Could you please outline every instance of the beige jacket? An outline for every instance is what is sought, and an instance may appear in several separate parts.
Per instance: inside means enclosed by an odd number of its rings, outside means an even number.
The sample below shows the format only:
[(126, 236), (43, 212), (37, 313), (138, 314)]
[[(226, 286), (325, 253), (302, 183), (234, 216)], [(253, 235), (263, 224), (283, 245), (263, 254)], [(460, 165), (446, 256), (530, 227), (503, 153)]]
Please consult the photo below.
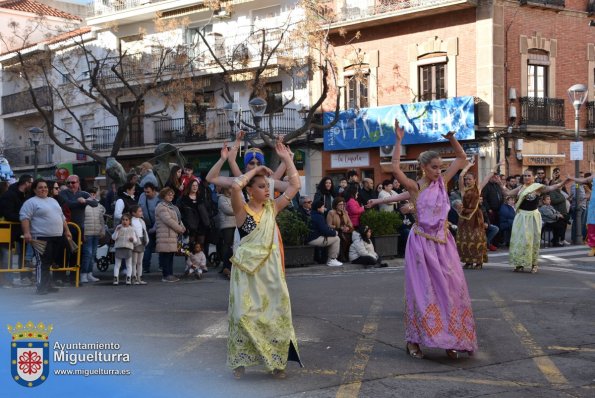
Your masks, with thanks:
[(178, 236), (185, 231), (178, 214), (174, 206), (165, 202), (160, 202), (157, 206), (155, 211), (156, 227), (156, 252), (161, 253), (170, 253), (178, 251)]

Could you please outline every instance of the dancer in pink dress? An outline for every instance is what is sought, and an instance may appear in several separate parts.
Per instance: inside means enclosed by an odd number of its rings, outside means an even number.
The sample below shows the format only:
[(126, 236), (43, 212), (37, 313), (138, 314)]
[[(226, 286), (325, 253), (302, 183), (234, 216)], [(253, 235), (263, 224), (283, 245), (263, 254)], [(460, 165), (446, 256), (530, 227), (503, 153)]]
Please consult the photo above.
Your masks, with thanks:
[(450, 208), (446, 185), (451, 178), (468, 163), (464, 151), (452, 132), (444, 136), (451, 144), (457, 157), (442, 175), (441, 171), (442, 161), (438, 153), (430, 151), (423, 152), (418, 159), (424, 176), (418, 181), (410, 180), (399, 167), (401, 143), (405, 133), (395, 120), (395, 128), (397, 138), (392, 160), (393, 173), (410, 194), (416, 210), (416, 221), (411, 230), (406, 247), (405, 262), (405, 278), (406, 310), (405, 317), (407, 352), (412, 358), (423, 359), (423, 354), (419, 345), (446, 349), (446, 355), (455, 360), (460, 352), (466, 352), (470, 354), (477, 349), (477, 343), (474, 319), (467, 287), (455, 241), (448, 228), (447, 217)]

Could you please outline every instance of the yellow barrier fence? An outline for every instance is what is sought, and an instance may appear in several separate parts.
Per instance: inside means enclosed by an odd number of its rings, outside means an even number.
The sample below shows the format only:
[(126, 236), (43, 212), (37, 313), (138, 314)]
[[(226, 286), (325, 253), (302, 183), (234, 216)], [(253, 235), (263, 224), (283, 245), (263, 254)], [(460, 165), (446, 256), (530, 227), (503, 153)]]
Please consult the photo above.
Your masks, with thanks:
[[(13, 262), (13, 252), (17, 242), (12, 240), (12, 233), (14, 226), (19, 226), (21, 223), (5, 221), (0, 221), (0, 248), (8, 248), (8, 262), (1, 264), (0, 273), (8, 273), (31, 272), (35, 268), (27, 267), (25, 261), (25, 255), (28, 244), (22, 244), (21, 262), (17, 268), (12, 268)], [(75, 242), (79, 248), (75, 254), (76, 258), (75, 265), (68, 265), (70, 257), (66, 248), (64, 250), (62, 264), (58, 266), (51, 266), (51, 272), (64, 272), (68, 271), (75, 272), (76, 276), (75, 286), (79, 287), (79, 277), (81, 260), (82, 244), (81, 228), (76, 224), (69, 221), (68, 226), (76, 231), (77, 240)]]

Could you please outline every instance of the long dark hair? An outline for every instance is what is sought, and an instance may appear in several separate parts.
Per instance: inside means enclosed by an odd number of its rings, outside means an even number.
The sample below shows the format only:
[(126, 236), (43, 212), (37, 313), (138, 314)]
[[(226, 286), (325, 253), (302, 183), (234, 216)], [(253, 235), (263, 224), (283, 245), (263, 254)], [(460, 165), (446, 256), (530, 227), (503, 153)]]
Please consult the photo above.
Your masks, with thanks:
[[(329, 194), (333, 194), (334, 192), (334, 184), (331, 178), (327, 176), (324, 176), (320, 181), (317, 187), (317, 189), (320, 193), (324, 195)], [(326, 189), (325, 184), (327, 180), (331, 180), (331, 188), (328, 190)]]
[(371, 241), (367, 236), (367, 232), (371, 229), (366, 225), (361, 225), (358, 227), (358, 231), (363, 241), (367, 243), (371, 243)]
[(176, 174), (178, 170), (181, 170), (181, 166), (175, 165), (171, 168), (170, 172), (166, 185), (170, 184), (176, 187), (176, 189), (180, 186), (181, 182), (181, 178), (178, 178)]

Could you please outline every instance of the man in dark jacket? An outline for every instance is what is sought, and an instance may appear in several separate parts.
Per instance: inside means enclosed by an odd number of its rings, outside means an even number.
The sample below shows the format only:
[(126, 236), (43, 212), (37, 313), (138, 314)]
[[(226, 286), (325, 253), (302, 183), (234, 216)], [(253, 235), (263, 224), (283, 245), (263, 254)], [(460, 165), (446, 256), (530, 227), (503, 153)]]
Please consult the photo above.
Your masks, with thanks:
[[(67, 189), (65, 189), (60, 192), (60, 196), (65, 200), (66, 205), (70, 211), (71, 215), (71, 222), (77, 224), (80, 229), (81, 237), (84, 236), (84, 231), (85, 209), (87, 205), (94, 207), (98, 207), (98, 201), (90, 197), (88, 193), (81, 190), (80, 185), (80, 180), (78, 176), (73, 174), (66, 179)], [(79, 234), (78, 230), (72, 226), (69, 226), (74, 242), (78, 244)], [(71, 266), (76, 265), (76, 253), (70, 253), (68, 263)], [(76, 277), (74, 272), (70, 272), (70, 284), (76, 284)], [(58, 276), (54, 276), (54, 281), (59, 285), (61, 281), (59, 274)]]
[(306, 240), (308, 245), (319, 247), (328, 247), (328, 266), (342, 266), (343, 264), (337, 260), (340, 248), (340, 239), (337, 235), (337, 231), (329, 227), (323, 215), (325, 211), (325, 206), (323, 200), (319, 200), (313, 203), (310, 219), (310, 232)]
[[(0, 198), (0, 211), (6, 221), (16, 222), (19, 224), (12, 224), (11, 229), (11, 241), (16, 247), (19, 268), (23, 265), (22, 250), (23, 241), (21, 238), (22, 232), (20, 224), (19, 212), (23, 204), (28, 198), (33, 179), (32, 175), (26, 174), (21, 176), (17, 182), (10, 185), (8, 189)], [(31, 284), (29, 277), (31, 273), (26, 273), (20, 272), (20, 278), (14, 279), (13, 284), (27, 286)], [(8, 256), (5, 260), (0, 263), (8, 265)]]
[[(484, 200), (484, 206), (487, 211), (489, 219), (489, 224), (495, 226), (499, 225), (499, 210), (504, 201), (504, 196), (500, 182), (500, 178), (498, 174), (495, 174), (486, 185), (482, 191), (481, 194)], [(497, 243), (498, 238), (495, 235), (494, 239), (494, 243)]]
[[(364, 178), (362, 182), (362, 187), (359, 191), (358, 200), (361, 205), (365, 206), (369, 200), (377, 198), (377, 193), (374, 188), (374, 181), (370, 178)], [(377, 205), (372, 208), (377, 209)]]

